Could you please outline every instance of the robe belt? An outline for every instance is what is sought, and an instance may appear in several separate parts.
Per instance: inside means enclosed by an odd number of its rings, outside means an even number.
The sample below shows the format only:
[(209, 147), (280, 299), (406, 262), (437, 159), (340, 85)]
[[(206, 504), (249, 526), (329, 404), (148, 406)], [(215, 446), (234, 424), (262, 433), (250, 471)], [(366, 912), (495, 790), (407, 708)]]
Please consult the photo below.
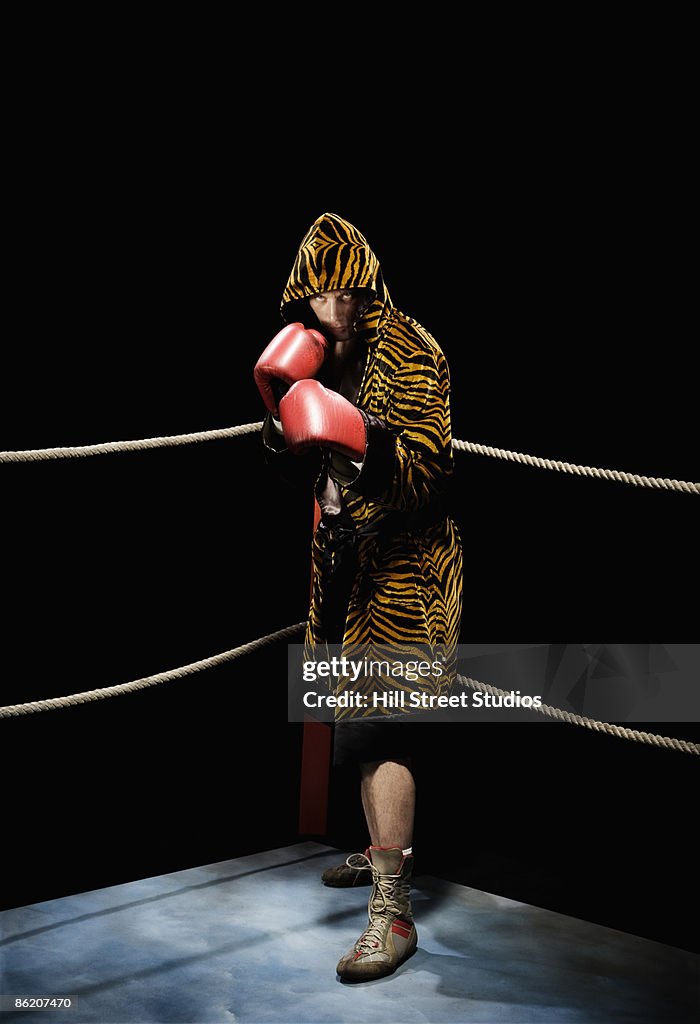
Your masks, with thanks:
[(330, 580), (341, 568), (348, 569), (350, 558), (354, 559), (354, 568), (358, 569), (357, 558), (357, 549), (360, 541), (364, 538), (374, 538), (379, 546), (404, 533), (420, 532), (443, 521), (449, 513), (446, 502), (437, 500), (418, 510), (394, 510), (379, 520), (359, 527), (349, 526), (345, 523), (321, 521), (319, 528), (326, 535), (322, 563), (322, 572), (325, 579)]

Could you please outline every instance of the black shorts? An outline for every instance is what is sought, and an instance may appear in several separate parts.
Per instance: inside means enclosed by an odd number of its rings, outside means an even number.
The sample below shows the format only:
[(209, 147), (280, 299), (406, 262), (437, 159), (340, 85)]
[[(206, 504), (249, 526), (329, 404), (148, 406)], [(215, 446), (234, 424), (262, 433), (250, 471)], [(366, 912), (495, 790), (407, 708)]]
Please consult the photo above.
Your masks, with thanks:
[(410, 760), (414, 766), (435, 756), (451, 731), (448, 723), (437, 723), (423, 720), (409, 721), (377, 721), (373, 720), (353, 721), (339, 721), (334, 727), (333, 762), (336, 766), (386, 760)]

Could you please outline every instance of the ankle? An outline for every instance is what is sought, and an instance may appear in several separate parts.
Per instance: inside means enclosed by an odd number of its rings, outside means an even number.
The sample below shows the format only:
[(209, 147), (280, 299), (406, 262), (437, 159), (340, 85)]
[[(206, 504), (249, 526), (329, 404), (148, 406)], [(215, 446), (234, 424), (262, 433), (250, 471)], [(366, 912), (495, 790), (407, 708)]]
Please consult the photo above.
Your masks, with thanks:
[(386, 851), (395, 850), (401, 850), (402, 855), (405, 856), (413, 855), (413, 849), (410, 845), (404, 849), (400, 843), (392, 843), (390, 844), (371, 844), (369, 848), (372, 850)]

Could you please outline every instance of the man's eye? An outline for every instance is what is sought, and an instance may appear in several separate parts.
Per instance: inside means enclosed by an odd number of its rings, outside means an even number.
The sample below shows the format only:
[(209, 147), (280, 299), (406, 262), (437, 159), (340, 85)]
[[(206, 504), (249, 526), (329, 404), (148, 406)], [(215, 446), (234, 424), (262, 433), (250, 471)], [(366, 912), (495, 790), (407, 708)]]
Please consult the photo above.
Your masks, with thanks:
[(311, 301), (314, 302), (320, 303), (325, 301), (325, 296), (319, 295), (317, 295), (313, 297)]
[(353, 297), (352, 293), (348, 292), (344, 292), (342, 296), (343, 301), (351, 301)]

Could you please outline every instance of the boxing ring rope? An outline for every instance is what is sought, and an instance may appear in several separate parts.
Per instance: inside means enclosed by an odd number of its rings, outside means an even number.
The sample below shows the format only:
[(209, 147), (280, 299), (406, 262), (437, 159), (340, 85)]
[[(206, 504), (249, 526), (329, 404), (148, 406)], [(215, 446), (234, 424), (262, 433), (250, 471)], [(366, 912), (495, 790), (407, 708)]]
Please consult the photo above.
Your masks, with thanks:
[[(528, 710), (535, 710), (548, 717), (614, 736), (659, 747), (664, 747), (691, 754), (700, 755), (700, 744), (639, 731), (574, 714), (552, 706), (543, 704)], [(457, 680), (471, 689), (497, 696), (509, 696), (506, 691), (476, 680), (457, 674)]]
[[(59, 697), (0, 707), (0, 719), (69, 707), (134, 692), (177, 679), (220, 665), (280, 640), (293, 636), (305, 629), (307, 622), (300, 622), (216, 655), (167, 671), (121, 684)], [(119, 441), (83, 446), (0, 452), (0, 463), (40, 461), (68, 457), (81, 457), (125, 451), (137, 451), (241, 436), (258, 432), (263, 426), (262, 421), (221, 429), (131, 441)], [(700, 484), (663, 478), (654, 478), (554, 461), (453, 439), (452, 445), (456, 450), (506, 459), (544, 468), (645, 486), (700, 494)], [(547, 716), (622, 738), (700, 756), (700, 744), (631, 729), (587, 718), (545, 704), (534, 709)], [(458, 674), (457, 680), (475, 690), (497, 696), (506, 696), (506, 691)]]
[[(84, 446), (62, 447), (21, 451), (0, 451), (0, 463), (39, 461), (72, 457), (80, 457), (129, 451), (136, 451), (230, 438), (258, 432), (263, 426), (262, 421), (231, 427), (199, 432), (129, 441), (117, 441)], [(620, 471), (572, 464), (455, 439), (451, 443), (455, 450), (478, 454), (571, 474), (592, 477), (626, 483), (636, 486), (700, 494), (700, 483), (664, 478), (651, 477)]]
[(108, 442), (91, 445), (70, 447), (55, 447), (43, 449), (21, 451), (0, 451), (0, 463), (40, 461), (63, 458), (82, 457), (128, 451), (139, 451), (236, 437), (255, 433), (262, 429), (263, 421), (231, 427), (184, 434), (134, 440)]
[[(286, 639), (306, 629), (305, 621), (284, 628), (227, 651), (178, 668), (128, 682), (65, 696), (0, 707), (0, 718), (8, 718), (43, 711), (60, 709), (134, 692), (190, 675), (202, 670), (215, 667), (264, 647), (278, 640)], [(700, 755), (700, 744), (631, 729), (588, 718), (546, 705), (531, 708), (549, 717), (621, 738), (696, 755)], [(472, 689), (496, 696), (507, 696), (507, 692), (485, 683), (457, 674), (457, 680)]]
[(276, 640), (286, 639), (298, 633), (306, 627), (306, 622), (302, 622), (261, 637), (235, 648), (181, 667), (128, 682), (59, 697), (0, 707), (0, 718), (5, 718), (74, 706), (138, 691), (152, 686), (182, 678), (208, 668), (213, 668), (264, 647)]
[(460, 440), (452, 440), (454, 450), (490, 456), (533, 466), (572, 474), (616, 481), (643, 487), (681, 491), (687, 493), (700, 493), (700, 483), (664, 478), (650, 477), (614, 470), (578, 465), (500, 449)]

